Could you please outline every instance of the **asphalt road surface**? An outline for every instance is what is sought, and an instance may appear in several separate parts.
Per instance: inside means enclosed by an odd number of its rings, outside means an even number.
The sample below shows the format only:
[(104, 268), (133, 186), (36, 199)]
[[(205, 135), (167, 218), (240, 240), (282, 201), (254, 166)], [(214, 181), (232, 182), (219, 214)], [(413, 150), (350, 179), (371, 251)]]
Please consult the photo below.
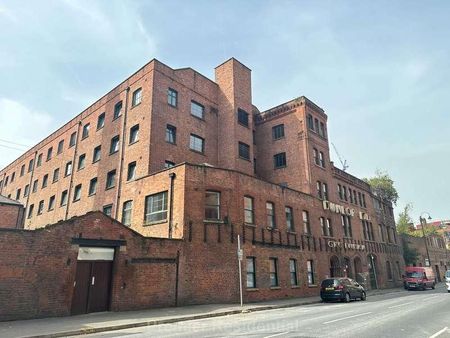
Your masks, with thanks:
[(369, 297), (364, 301), (353, 301), (349, 303), (324, 303), (235, 315), (137, 328), (88, 335), (88, 337), (125, 337), (129, 338), (146, 337), (261, 337), (268, 338), (277, 337), (281, 338), (290, 337), (361, 337), (365, 338), (378, 337), (413, 338), (417, 337), (450, 338), (450, 295), (441, 283), (435, 290), (417, 291), (405, 291)]

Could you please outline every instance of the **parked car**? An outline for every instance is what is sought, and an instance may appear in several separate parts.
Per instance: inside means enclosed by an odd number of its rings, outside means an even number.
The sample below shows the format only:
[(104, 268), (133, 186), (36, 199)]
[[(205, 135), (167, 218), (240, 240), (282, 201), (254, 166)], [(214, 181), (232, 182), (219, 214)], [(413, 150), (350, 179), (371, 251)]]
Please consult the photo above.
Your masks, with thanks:
[(332, 278), (326, 279), (321, 282), (321, 287), (320, 296), (323, 301), (336, 300), (348, 302), (353, 299), (357, 299), (366, 300), (366, 293), (364, 287), (359, 284), (355, 281), (349, 278), (341, 277), (339, 278)]
[(434, 271), (431, 267), (405, 267), (404, 284), (404, 288), (408, 290), (414, 289), (421, 290), (425, 290), (426, 288), (430, 288), (435, 289), (435, 285), (436, 283)]
[(447, 289), (447, 290), (450, 294), (450, 270), (447, 270), (445, 274), (445, 281)]

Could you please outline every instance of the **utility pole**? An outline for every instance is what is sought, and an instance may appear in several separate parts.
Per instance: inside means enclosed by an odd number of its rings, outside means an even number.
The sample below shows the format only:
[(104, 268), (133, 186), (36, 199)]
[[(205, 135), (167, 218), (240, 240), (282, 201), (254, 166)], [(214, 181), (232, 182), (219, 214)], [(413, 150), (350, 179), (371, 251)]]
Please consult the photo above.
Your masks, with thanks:
[(240, 306), (243, 307), (243, 301), (242, 282), (242, 264), (241, 264), (243, 257), (243, 251), (241, 248), (240, 239), (240, 235), (238, 235), (237, 238), (238, 245), (237, 254), (238, 258), (239, 276), (239, 284), (240, 302)]
[(426, 223), (427, 225), (426, 219), (420, 216), (420, 225), (421, 223), (422, 232), (425, 244), (427, 256), (428, 261), (428, 265), (426, 264), (427, 266), (431, 266), (431, 262), (429, 252), (427, 240), (426, 241), (425, 229)]

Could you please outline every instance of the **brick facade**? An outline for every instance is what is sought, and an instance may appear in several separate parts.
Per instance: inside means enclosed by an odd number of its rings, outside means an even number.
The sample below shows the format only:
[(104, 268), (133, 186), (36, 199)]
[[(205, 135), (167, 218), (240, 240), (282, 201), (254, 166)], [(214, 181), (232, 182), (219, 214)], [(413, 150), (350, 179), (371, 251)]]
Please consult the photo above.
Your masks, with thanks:
[(24, 214), (24, 209), (23, 205), (15, 201), (0, 195), (0, 228), (23, 228)]
[[(215, 82), (189, 68), (173, 69), (156, 60), (150, 62), (106, 95), (0, 172), (0, 193), (14, 196), (27, 207), (25, 229), (38, 229), (46, 225), (70, 219), (93, 210), (109, 211), (111, 217), (123, 222), (142, 236), (181, 240), (182, 243), (160, 240), (168, 246), (184, 246), (178, 261), (186, 269), (179, 287), (178, 301), (183, 304), (213, 302), (234, 302), (237, 298), (236, 241), (239, 233), (244, 245), (244, 275), (256, 279), (256, 284), (246, 289), (244, 295), (247, 301), (318, 294), (318, 282), (327, 276), (346, 275), (356, 278), (368, 287), (387, 287), (401, 284), (400, 273), (404, 265), (393, 219), (392, 206), (373, 195), (368, 185), (356, 177), (336, 168), (330, 160), (327, 120), (324, 110), (303, 96), (262, 112), (252, 105), (251, 70), (233, 58), (215, 68)], [(122, 306), (110, 305), (113, 310), (158, 305), (133, 299)], [(172, 305), (172, 293), (166, 290), (168, 296), (158, 296), (162, 304)], [(101, 158), (94, 161), (95, 147), (101, 147)], [(298, 277), (298, 285), (291, 285), (292, 269)], [(146, 294), (160, 289), (153, 286), (139, 292)], [(138, 138), (132, 139), (132, 131), (139, 128)], [(245, 204), (252, 200), (252, 209), (245, 211)], [(131, 163), (135, 163), (134, 175), (129, 176)], [(114, 147), (112, 141), (116, 136), (121, 141)], [(255, 263), (255, 275), (251, 271), (250, 261)], [(93, 179), (97, 181), (96, 190), (91, 189)], [(65, 173), (71, 161), (72, 171)], [(109, 237), (117, 239), (117, 233), (111, 233)], [(167, 269), (167, 278), (174, 271)], [(98, 123), (105, 116), (104, 125)]]

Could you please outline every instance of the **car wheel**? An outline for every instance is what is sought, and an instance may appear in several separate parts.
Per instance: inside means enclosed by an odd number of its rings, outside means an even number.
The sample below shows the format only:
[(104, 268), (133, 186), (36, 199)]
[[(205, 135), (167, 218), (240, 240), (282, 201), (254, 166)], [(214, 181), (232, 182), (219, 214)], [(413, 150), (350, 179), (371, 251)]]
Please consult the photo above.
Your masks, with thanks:
[(344, 301), (347, 303), (349, 303), (351, 299), (350, 296), (350, 295), (351, 294), (347, 293), (346, 292)]
[(449, 293), (450, 293), (450, 290), (446, 291)]
[(366, 300), (366, 293), (363, 291), (361, 295), (361, 300), (364, 301)]
[(434, 291), (435, 288), (435, 284), (433, 283), (431, 287)]

